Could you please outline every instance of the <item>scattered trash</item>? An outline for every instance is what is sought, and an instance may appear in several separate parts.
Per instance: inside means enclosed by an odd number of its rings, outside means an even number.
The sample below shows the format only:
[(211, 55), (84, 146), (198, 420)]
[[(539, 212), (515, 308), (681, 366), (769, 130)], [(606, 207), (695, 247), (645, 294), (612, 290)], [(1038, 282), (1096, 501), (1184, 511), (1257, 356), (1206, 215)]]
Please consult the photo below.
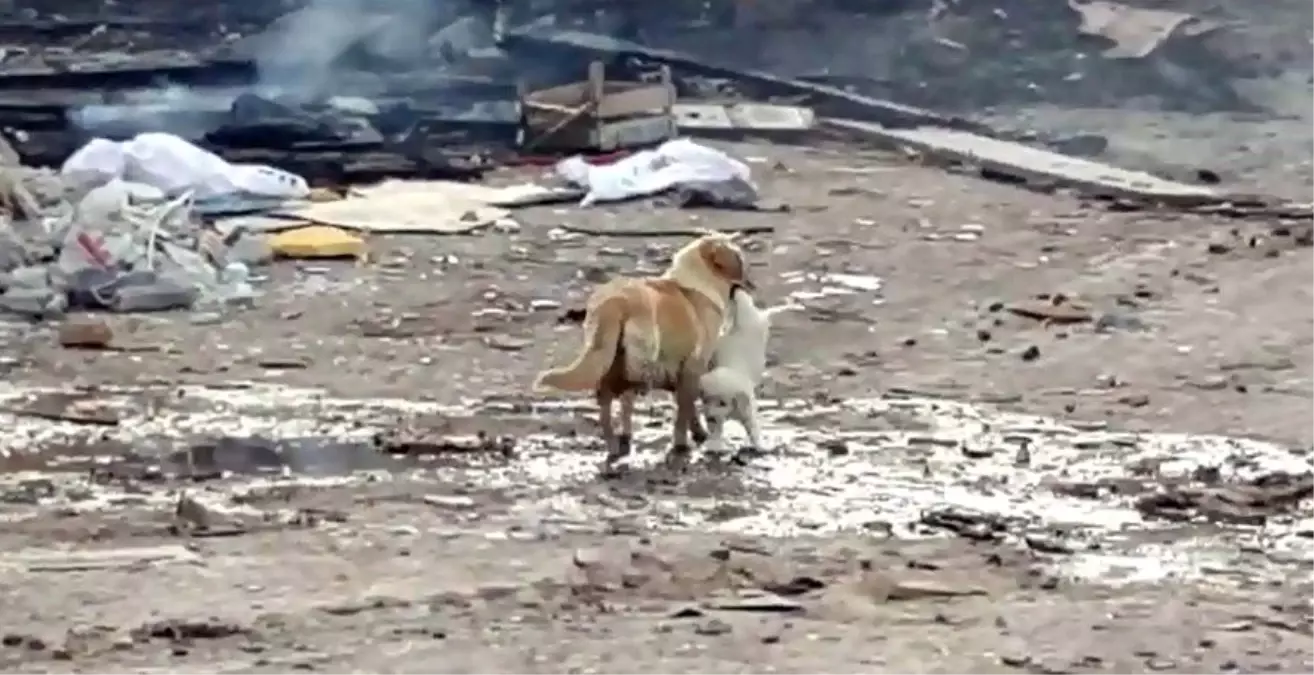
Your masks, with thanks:
[(555, 202), (578, 197), (578, 191), (548, 188), (527, 184), (503, 187), (494, 187), (446, 181), (413, 181), (391, 180), (373, 186), (353, 189), (345, 199), (311, 204), (277, 211), (277, 216), (289, 219), (288, 225), (294, 226), (297, 220), (361, 231), (399, 233), (461, 234), (481, 229), (510, 216), (509, 208)]
[(304, 259), (335, 258), (364, 258), (366, 251), (366, 244), (364, 240), (339, 228), (318, 225), (287, 230), (270, 236), (269, 245), (275, 256), (281, 258)]

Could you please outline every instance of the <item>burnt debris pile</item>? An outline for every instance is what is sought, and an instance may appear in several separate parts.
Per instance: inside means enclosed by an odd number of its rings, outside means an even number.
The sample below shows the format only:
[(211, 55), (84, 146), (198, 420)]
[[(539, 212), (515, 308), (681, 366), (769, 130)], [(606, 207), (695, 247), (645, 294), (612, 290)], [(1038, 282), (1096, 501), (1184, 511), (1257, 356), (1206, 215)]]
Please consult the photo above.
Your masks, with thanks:
[[(959, 0), (907, 0), (856, 14), (824, 13), (812, 3), (796, 2), (794, 28), (767, 30), (767, 34), (799, 34), (795, 40), (759, 40), (756, 47), (735, 49), (718, 44), (704, 48), (734, 52), (766, 69), (855, 88), (903, 102), (949, 111), (969, 112), (982, 107), (1026, 105), (1039, 102), (1062, 107), (1121, 107), (1136, 99), (1162, 109), (1196, 113), (1258, 110), (1236, 88), (1237, 81), (1274, 76), (1293, 67), (1309, 68), (1308, 40), (1293, 32), (1284, 48), (1271, 44), (1271, 36), (1260, 37), (1256, 28), (1229, 15), (1185, 3), (1099, 0), (1071, 0), (1039, 3), (1010, 0), (971, 2)], [(1255, 42), (1263, 40), (1263, 49), (1278, 53), (1278, 60), (1254, 53)], [(1309, 24), (1309, 8), (1294, 19)], [(678, 39), (681, 44), (709, 44), (695, 39)], [(815, 47), (824, 36), (825, 50)]]
[(0, 33), (8, 41), (0, 65), (0, 126), (29, 132), (17, 144), (27, 160), (54, 163), (92, 137), (125, 138), (142, 131), (165, 131), (222, 148), (300, 150), (296, 165), (343, 164), (335, 152), (387, 151), (395, 164), (443, 164), (417, 151), (433, 128), (447, 147), (496, 139), (517, 116), (517, 91), (580, 80), (589, 59), (605, 58), (613, 71), (651, 78), (654, 61), (675, 63), (675, 85), (681, 93), (760, 96), (762, 81), (737, 78), (744, 70), (967, 116), (985, 107), (1030, 104), (1115, 107), (1140, 99), (1166, 109), (1219, 112), (1256, 109), (1236, 88), (1237, 80), (1264, 77), (1284, 64), (1239, 51), (1247, 27), (1222, 15), (1193, 14), (1158, 3), (1073, 0), (1058, 2), (911, 0), (889, 3), (800, 0), (771, 3), (722, 2), (662, 4), (662, 11), (632, 3), (508, 0), (327, 0), (274, 4), (226, 2), (185, 5), (146, 0), (108, 6), (76, 0), (61, 0), (46, 10), (0, 14)]

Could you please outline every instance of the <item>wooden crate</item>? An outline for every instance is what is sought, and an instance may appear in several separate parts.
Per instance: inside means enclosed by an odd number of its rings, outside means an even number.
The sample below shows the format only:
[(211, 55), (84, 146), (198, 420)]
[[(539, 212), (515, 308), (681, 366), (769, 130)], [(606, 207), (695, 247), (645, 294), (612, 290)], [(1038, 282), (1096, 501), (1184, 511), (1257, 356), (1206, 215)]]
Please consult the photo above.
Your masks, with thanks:
[(663, 67), (659, 83), (607, 81), (602, 62), (592, 62), (589, 68), (589, 78), (584, 81), (521, 94), (519, 143), (522, 151), (609, 151), (621, 148), (650, 145), (672, 138), (676, 133), (676, 124), (672, 110), (677, 98), (668, 67)]

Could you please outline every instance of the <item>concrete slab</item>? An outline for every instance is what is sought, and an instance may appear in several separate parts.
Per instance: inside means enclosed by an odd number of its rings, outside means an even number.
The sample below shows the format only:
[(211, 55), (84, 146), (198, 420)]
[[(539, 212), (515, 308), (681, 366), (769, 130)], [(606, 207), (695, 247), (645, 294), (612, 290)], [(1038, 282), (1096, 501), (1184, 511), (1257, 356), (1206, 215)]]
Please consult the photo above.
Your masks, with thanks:
[(806, 131), (814, 127), (816, 119), (814, 112), (805, 107), (751, 103), (677, 103), (673, 111), (680, 130), (699, 130), (778, 131)]

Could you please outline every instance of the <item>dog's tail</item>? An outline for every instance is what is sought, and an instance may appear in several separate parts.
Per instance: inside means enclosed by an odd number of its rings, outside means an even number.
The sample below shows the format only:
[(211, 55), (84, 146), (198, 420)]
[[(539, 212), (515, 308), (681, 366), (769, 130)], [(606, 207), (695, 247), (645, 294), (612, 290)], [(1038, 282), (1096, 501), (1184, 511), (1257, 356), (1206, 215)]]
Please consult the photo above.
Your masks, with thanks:
[(544, 371), (539, 374), (534, 383), (535, 388), (550, 388), (566, 391), (583, 391), (594, 390), (613, 364), (622, 334), (623, 327), (627, 318), (626, 303), (623, 297), (613, 296), (602, 301), (588, 313), (583, 324), (585, 343), (583, 349), (570, 366)]

